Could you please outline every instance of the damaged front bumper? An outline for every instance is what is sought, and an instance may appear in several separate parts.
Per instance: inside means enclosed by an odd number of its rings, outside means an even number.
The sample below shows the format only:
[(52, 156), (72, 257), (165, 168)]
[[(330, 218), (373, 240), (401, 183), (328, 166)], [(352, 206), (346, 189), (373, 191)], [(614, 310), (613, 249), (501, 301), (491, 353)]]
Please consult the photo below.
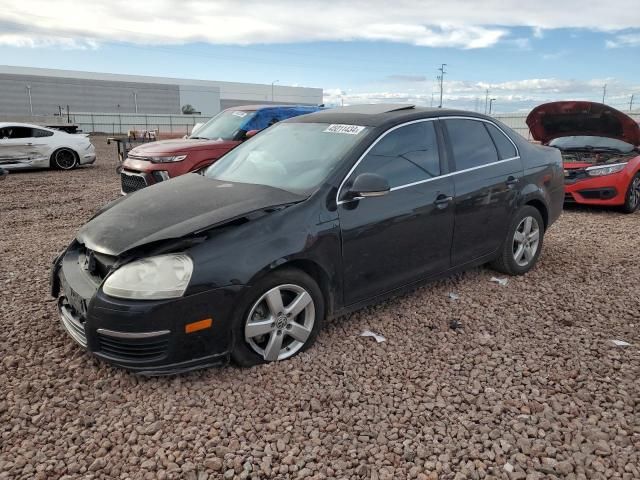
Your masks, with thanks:
[[(150, 301), (117, 299), (107, 296), (101, 291), (100, 282), (83, 268), (82, 248), (75, 242), (54, 263), (51, 279), (51, 294), (57, 298), (61, 324), (74, 341), (100, 359), (131, 371), (148, 375), (177, 373), (215, 365), (223, 365), (228, 362), (232, 343), (231, 322), (233, 308), (243, 287), (239, 286), (222, 287), (171, 300)], [(204, 319), (212, 319), (211, 327), (189, 333), (186, 326)]]

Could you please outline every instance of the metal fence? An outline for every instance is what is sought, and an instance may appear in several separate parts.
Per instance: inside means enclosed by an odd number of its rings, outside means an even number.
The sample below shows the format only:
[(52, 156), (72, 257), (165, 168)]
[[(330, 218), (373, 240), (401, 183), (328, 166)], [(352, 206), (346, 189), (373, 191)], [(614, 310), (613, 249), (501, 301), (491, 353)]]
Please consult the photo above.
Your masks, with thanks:
[(140, 131), (145, 130), (157, 130), (160, 135), (188, 135), (195, 124), (207, 122), (212, 117), (199, 115), (157, 114), (118, 114), (96, 113), (70, 113), (70, 121), (75, 124), (85, 133), (99, 133), (111, 135), (125, 135), (132, 130)]
[[(62, 115), (64, 117), (56, 117), (58, 123), (69, 120), (71, 123), (75, 123), (85, 133), (99, 133), (111, 135), (125, 135), (131, 130), (157, 130), (160, 135), (171, 135), (180, 136), (190, 134), (194, 124), (207, 122), (212, 117), (199, 115), (163, 114), (141, 114), (123, 113), (119, 114), (99, 113), (88, 113), (79, 112)], [(525, 121), (528, 112), (507, 114), (494, 114), (493, 117), (499, 120), (519, 133), (524, 137), (530, 140), (531, 136)], [(628, 114), (640, 123), (640, 110)], [(30, 117), (32, 122), (38, 123), (45, 122), (44, 118), (41, 122), (35, 117)], [(29, 123), (29, 120), (22, 119), (19, 121), (25, 121)]]

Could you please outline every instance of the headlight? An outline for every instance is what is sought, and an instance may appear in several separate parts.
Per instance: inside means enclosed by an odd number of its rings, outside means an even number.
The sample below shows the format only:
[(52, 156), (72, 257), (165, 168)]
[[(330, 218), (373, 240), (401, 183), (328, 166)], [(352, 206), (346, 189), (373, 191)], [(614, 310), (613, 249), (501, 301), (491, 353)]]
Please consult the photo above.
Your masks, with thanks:
[(156, 163), (165, 163), (178, 162), (183, 160), (188, 156), (186, 155), (180, 155), (176, 156), (152, 156), (148, 157), (151, 162)]
[(105, 294), (113, 297), (130, 299), (149, 300), (165, 299), (181, 297), (184, 293), (189, 283), (193, 270), (193, 263), (190, 257), (185, 254), (169, 254), (150, 257), (132, 262), (121, 267), (108, 277), (102, 287)]
[(621, 171), (626, 167), (627, 163), (611, 164), (613, 165), (600, 166), (589, 167), (585, 170), (589, 176), (603, 176), (613, 174)]

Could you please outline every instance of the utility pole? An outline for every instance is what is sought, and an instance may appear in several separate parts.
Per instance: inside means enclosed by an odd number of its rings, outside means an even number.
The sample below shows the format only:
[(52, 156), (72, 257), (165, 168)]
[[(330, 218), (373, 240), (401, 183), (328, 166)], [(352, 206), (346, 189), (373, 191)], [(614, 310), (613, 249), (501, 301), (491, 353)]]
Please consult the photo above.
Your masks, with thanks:
[(273, 80), (275, 81), (271, 82), (271, 101), (273, 104), (274, 100), (274, 87), (275, 83), (279, 82), (279, 80)]
[(605, 103), (605, 99), (606, 95), (607, 84), (604, 84), (603, 89), (602, 103), (604, 104)]
[(489, 115), (491, 114), (492, 110), (492, 106), (493, 102), (497, 99), (495, 98), (491, 98), (489, 102)]
[(631, 94), (629, 106), (629, 110), (631, 113), (632, 109), (634, 100), (634, 94)]
[(487, 114), (488, 108), (489, 90), (490, 89), (486, 89), (485, 96), (485, 106), (484, 113)]
[(439, 108), (442, 108), (443, 104), (443, 80), (444, 76), (446, 73), (445, 68), (448, 64), (441, 64), (441, 67), (437, 70), (441, 72), (441, 73), (438, 78), (439, 78), (440, 82), (440, 101)]
[(32, 95), (31, 97), (31, 87), (32, 86), (28, 85), (26, 87), (28, 95), (29, 106), (30, 110), (30, 115), (33, 116)]

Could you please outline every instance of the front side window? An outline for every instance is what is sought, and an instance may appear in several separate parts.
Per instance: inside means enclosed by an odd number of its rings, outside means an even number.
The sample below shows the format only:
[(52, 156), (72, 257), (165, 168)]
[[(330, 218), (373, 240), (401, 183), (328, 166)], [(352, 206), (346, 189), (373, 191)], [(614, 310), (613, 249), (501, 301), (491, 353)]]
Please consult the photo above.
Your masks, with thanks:
[(433, 121), (425, 121), (403, 126), (392, 131), (383, 137), (367, 154), (358, 165), (350, 177), (353, 181), (360, 173), (374, 173), (384, 177), (392, 188), (440, 176), (440, 167), (437, 138)]
[(0, 139), (16, 139), (29, 138), (33, 137), (33, 133), (31, 128), (18, 126), (8, 126), (10, 127), (5, 127), (0, 130)]
[(248, 141), (238, 146), (208, 168), (205, 172), (206, 177), (224, 181), (265, 185), (300, 194), (309, 194), (324, 181), (338, 164), (342, 161), (349, 150), (367, 134), (368, 127), (355, 127), (358, 133), (352, 134), (338, 132), (333, 125), (321, 123), (304, 123), (282, 122), (270, 127)]
[(484, 125), (484, 122), (474, 120), (460, 119), (450, 119), (445, 121), (457, 171), (464, 170), (485, 165), (494, 162), (498, 161), (498, 155), (493, 141)]

